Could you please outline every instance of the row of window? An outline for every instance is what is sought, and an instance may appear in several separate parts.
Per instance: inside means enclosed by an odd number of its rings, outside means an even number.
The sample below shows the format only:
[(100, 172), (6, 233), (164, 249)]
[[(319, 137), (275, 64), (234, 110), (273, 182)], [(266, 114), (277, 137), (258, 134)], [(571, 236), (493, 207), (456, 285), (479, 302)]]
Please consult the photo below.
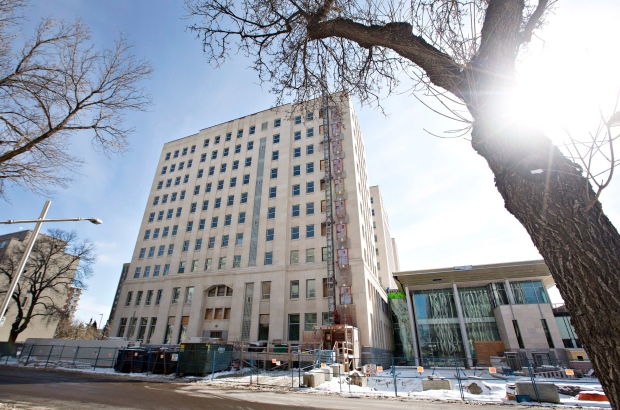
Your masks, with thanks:
[[(180, 274), (188, 272), (194, 273), (199, 271), (200, 267), (200, 260), (192, 260), (189, 266), (186, 261), (179, 262), (178, 273)], [(162, 265), (154, 265), (153, 273), (153, 277), (159, 276), (161, 271), (163, 277), (169, 275), (170, 271), (170, 264), (164, 264), (162, 269)], [(142, 267), (135, 267), (134, 279), (140, 278), (141, 276), (145, 278), (151, 276), (151, 266), (146, 266), (142, 272)], [(305, 250), (305, 263), (311, 263), (315, 262), (315, 248), (310, 248)], [(300, 264), (300, 250), (290, 250), (290, 264)], [(227, 256), (219, 257), (217, 268), (219, 270), (227, 269)], [(203, 271), (213, 271), (213, 258), (206, 258), (204, 264)], [(273, 252), (265, 252), (264, 259), (264, 265), (273, 265)], [(232, 268), (241, 268), (241, 255), (233, 255), (233, 261)], [(322, 261), (327, 261), (327, 247), (322, 247)], [(173, 244), (168, 246), (173, 249)]]
[[(162, 228), (146, 229), (143, 238), (144, 240), (157, 239), (161, 236), (163, 238), (167, 237), (171, 233), (174, 237), (178, 232), (178, 225), (172, 225), (172, 232), (168, 226)], [(305, 207), (306, 211), (306, 215), (313, 215), (315, 212), (315, 206), (314, 202), (308, 202)], [(295, 203), (292, 207), (291, 217), (296, 217), (300, 216), (301, 205)], [(274, 219), (276, 216), (276, 207), (269, 207), (267, 210), (267, 219)], [(232, 222), (232, 214), (226, 214), (224, 217), (224, 226), (230, 226)], [(245, 223), (246, 217), (246, 212), (240, 212), (238, 215), (237, 222), (241, 224)], [(206, 225), (206, 218), (203, 218), (198, 221), (197, 228), (199, 230), (204, 230)], [(219, 216), (212, 217), (211, 228), (217, 228), (219, 221)], [(186, 232), (191, 232), (194, 227), (194, 221), (187, 221)], [(325, 201), (321, 200), (321, 212), (325, 212)], [(206, 210), (208, 206), (208, 201), (205, 201), (207, 204), (202, 210)], [(160, 219), (157, 220), (163, 220), (163, 213)], [(149, 216), (149, 222), (152, 222), (151, 218)], [(154, 213), (150, 214), (155, 218)]]
[[(150, 306), (153, 301), (154, 290), (147, 290), (144, 302), (144, 306)], [(140, 306), (142, 302), (144, 291), (139, 291), (136, 293), (135, 306)], [(160, 305), (163, 291), (161, 288), (157, 292), (154, 302), (154, 306)], [(125, 306), (130, 306), (132, 302), (134, 291), (129, 291), (126, 297)]]

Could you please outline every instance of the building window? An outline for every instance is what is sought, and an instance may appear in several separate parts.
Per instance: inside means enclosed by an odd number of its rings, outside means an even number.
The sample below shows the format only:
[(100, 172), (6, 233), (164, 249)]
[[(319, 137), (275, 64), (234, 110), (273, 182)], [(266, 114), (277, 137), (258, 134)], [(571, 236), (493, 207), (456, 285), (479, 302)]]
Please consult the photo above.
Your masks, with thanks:
[(299, 115), (300, 116), (295, 116), (294, 120), (294, 124), (299, 125), (297, 124), (301, 124), (302, 120), (301, 121), (301, 116)]
[(294, 165), (293, 168), (293, 176), (299, 176), (300, 174), (300, 165)]
[(168, 250), (167, 254), (170, 255), (174, 254), (173, 253), (174, 248), (174, 244), (169, 244), (168, 246)]
[(199, 251), (201, 249), (202, 243), (202, 238), (198, 238), (196, 241), (195, 246), (195, 251)]
[(253, 158), (249, 157), (245, 159), (245, 165), (246, 167), (251, 166), (252, 159)]
[(241, 144), (237, 144), (236, 146), (235, 144), (235, 151), (233, 152), (237, 153), (240, 153), (241, 151)]
[(143, 259), (145, 257), (146, 249), (147, 248), (141, 248), (139, 254), (139, 259)]
[(145, 306), (150, 306), (152, 299), (153, 292), (154, 291), (150, 290), (146, 292), (148, 293), (147, 294), (145, 302)]
[(234, 255), (233, 264), (233, 268), (240, 268), (241, 258), (241, 256), (239, 255)]
[(185, 263), (184, 261), (179, 263), (178, 273), (180, 274), (185, 272), (185, 268), (186, 262)]
[(237, 179), (236, 177), (232, 177), (230, 181), (230, 182), (229, 186), (231, 187), (235, 187), (236, 185)]
[(312, 181), (306, 183), (306, 193), (314, 193), (314, 182)]
[(272, 228), (266, 230), (266, 241), (273, 241), (274, 239), (274, 229)]
[(227, 247), (228, 245), (229, 239), (229, 235), (222, 235), (222, 238), (221, 247)]
[(203, 202), (202, 209), (204, 211), (208, 210), (209, 202), (208, 200), (204, 200)]
[(220, 172), (222, 173), (226, 172), (226, 170), (227, 164), (221, 164), (221, 167)]
[(190, 242), (191, 241), (187, 240), (183, 242), (182, 252), (187, 252), (189, 248), (189, 244)]
[(299, 341), (300, 339), (300, 315), (298, 314), (289, 314), (289, 322), (288, 337), (289, 341)]
[(313, 137), (314, 135), (314, 129), (312, 128), (308, 128), (307, 131), (307, 138)]
[(317, 314), (315, 313), (305, 313), (305, 326), (304, 330), (306, 331), (310, 331), (314, 330), (314, 327), (317, 326)]
[(185, 162), (180, 162), (179, 165), (178, 171), (179, 169), (179, 171), (183, 169), (184, 169)]
[(155, 301), (155, 305), (159, 305), (161, 302), (161, 301), (163, 290), (159, 289), (157, 292), (156, 300)]
[(127, 293), (126, 302), (125, 301), (125, 306), (130, 306), (132, 300), (133, 292), (131, 291)]
[(546, 337), (549, 348), (555, 348), (554, 344), (546, 319), (541, 319), (542, 326)]
[(217, 228), (218, 222), (218, 218), (217, 216), (212, 218), (211, 228)]
[(208, 175), (210, 176), (214, 175), (215, 168), (214, 166), (210, 166), (209, 168)]
[(281, 123), (281, 119), (277, 118), (279, 119), (275, 119), (274, 122), (274, 128), (280, 127)]
[(519, 348), (523, 349), (524, 348), (524, 344), (522, 338), (522, 337), (518, 323), (518, 321), (517, 320), (513, 320), (512, 323), (513, 323), (513, 327), (515, 332), (519, 347)]
[(232, 215), (230, 214), (226, 214), (225, 217), (224, 226), (229, 226), (231, 225)]
[(315, 260), (315, 252), (314, 248), (309, 248), (311, 249), (306, 249), (306, 263), (314, 262)]
[(328, 257), (327, 247), (322, 247), (322, 261), (327, 261)]
[(311, 215), (314, 214), (314, 202), (308, 202), (310, 203), (306, 203), (306, 213), (307, 215)]
[[(173, 217), (174, 211), (173, 209), (168, 209), (166, 219), (171, 219)], [(161, 211), (160, 214), (161, 217), (163, 217), (163, 211)], [(159, 218), (158, 216), (158, 220), (162, 220)]]
[(180, 296), (180, 287), (174, 287), (172, 293), (172, 304), (177, 304)]
[(290, 299), (299, 299), (299, 280), (291, 280), (290, 283)]
[(314, 236), (315, 231), (314, 230), (314, 224), (310, 224), (312, 225), (306, 225), (306, 238), (313, 238)]
[(221, 257), (220, 256), (219, 261), (218, 269), (225, 269), (226, 263), (226, 257)]
[(292, 186), (292, 194), (293, 196), (297, 196), (300, 195), (300, 185), (298, 184), (296, 184)]
[(268, 128), (268, 124), (267, 122), (263, 122), (261, 125), (261, 131), (266, 131)]
[(127, 323), (127, 318), (121, 318), (119, 328), (117, 333), (117, 337), (124, 337), (125, 330)]
[(145, 230), (144, 236), (144, 240), (148, 240), (150, 237), (151, 230), (150, 229), (146, 229), (148, 230)]
[(249, 141), (247, 144), (247, 151), (253, 150), (253, 146), (254, 142), (253, 141)]
[(222, 190), (224, 187), (224, 180), (219, 180), (217, 186), (217, 190)]
[(243, 185), (249, 184), (250, 180), (250, 176), (249, 174), (245, 174), (243, 177)]
[(239, 129), (241, 130), (238, 130), (237, 137), (238, 138), (244, 137), (243, 136), (243, 129)]
[(155, 250), (155, 246), (153, 246), (149, 248), (148, 258), (150, 258), (154, 257)]
[(166, 167), (168, 166), (164, 166), (165, 167), (162, 167), (161, 172), (162, 176), (164, 174), (166, 174), (168, 168)]
[(277, 150), (273, 151), (272, 152), (272, 160), (278, 160), (279, 158), (279, 151)]
[(161, 269), (161, 265), (155, 265), (154, 272), (153, 276), (155, 277), (159, 276)]
[(176, 217), (180, 217), (182, 213), (182, 207), (178, 207), (176, 211)]
[(292, 240), (297, 239), (299, 239), (299, 227), (291, 227), (291, 238)]
[(206, 156), (208, 156), (204, 153), (202, 154), (201, 155), (200, 162), (206, 162)]
[(155, 213), (153, 212), (149, 214), (148, 222), (153, 222), (155, 217)]
[(245, 221), (246, 213), (244, 212), (240, 212), (238, 218), (238, 222), (239, 224), (243, 224)]
[(187, 232), (191, 232), (193, 228), (193, 221), (188, 221), (187, 224), (186, 230)]
[(298, 148), (294, 148), (294, 158), (302, 156), (301, 155), (301, 148), (297, 147)]
[(256, 128), (255, 126), (251, 126), (249, 129), (249, 134), (251, 135), (255, 134), (255, 130)]
[(268, 300), (270, 299), (271, 287), (271, 282), (269, 281), (264, 281), (266, 282), (261, 282), (261, 299), (264, 300)]
[(183, 156), (187, 155), (188, 149), (187, 147), (186, 147), (182, 149), (182, 154)]
[(314, 114), (312, 113), (307, 113), (307, 121), (311, 121), (314, 120)]
[(247, 192), (241, 194), (241, 199), (240, 201), (243, 205), (243, 203), (247, 203), (247, 199), (248, 195)]
[(299, 251), (297, 250), (291, 250), (290, 253), (290, 264), (298, 264), (299, 262)]
[(192, 286), (186, 288), (184, 304), (191, 304), (193, 299), (194, 287)]
[(169, 152), (165, 154), (165, 159), (166, 161), (170, 159), (171, 155), (171, 153)]
[(273, 252), (265, 252), (264, 265), (272, 265), (273, 261)]
[(234, 195), (229, 195), (228, 198), (227, 202), (227, 206), (231, 206), (234, 205)]
[(235, 245), (237, 246), (241, 246), (243, 242), (243, 233), (237, 233), (236, 236), (236, 240)]
[(214, 208), (217, 209), (221, 207), (221, 198), (216, 198), (215, 201)]
[(292, 205), (292, 217), (298, 217), (300, 214), (300, 205)]
[(215, 237), (210, 237), (209, 240), (208, 245), (208, 249), (213, 249), (214, 247), (215, 241)]
[(212, 265), (212, 258), (207, 258), (205, 261), (205, 265), (204, 270), (207, 271), (211, 271)]
[(172, 232), (172, 236), (175, 236), (177, 233), (178, 229), (178, 225), (173, 225)]
[(159, 181), (157, 185), (157, 189), (159, 190), (163, 188), (163, 181)]
[(280, 141), (280, 136), (279, 134), (275, 134), (274, 136), (273, 134), (273, 144), (279, 143)]
[(273, 168), (272, 170), (271, 168), (271, 176), (270, 174), (271, 179), (273, 179), (277, 178), (278, 173), (278, 169), (277, 168)]
[(166, 188), (170, 187), (172, 184), (172, 179), (167, 179), (166, 182)]
[(308, 155), (312, 155), (314, 152), (314, 145), (312, 144), (308, 144), (306, 148), (306, 154)]
[(200, 186), (198, 185), (199, 186), (195, 186), (194, 191), (194, 195), (198, 195), (200, 192)]
[(276, 197), (277, 189), (276, 187), (270, 187), (269, 190), (269, 198), (274, 198)]
[(165, 264), (164, 266), (164, 270), (162, 276), (168, 276), (170, 271), (170, 264)]
[(268, 210), (267, 219), (274, 219), (275, 217), (275, 207), (269, 207)]
[(216, 159), (218, 154), (218, 150), (214, 150), (212, 153), (211, 159), (213, 160)]
[(179, 152), (179, 150), (175, 150), (174, 153), (173, 158), (177, 158), (179, 155), (180, 150)]
[(162, 238), (163, 237), (167, 237), (169, 233), (169, 227), (167, 226), (163, 228)]
[(226, 133), (225, 137), (225, 141), (230, 141), (231, 139), (232, 134), (230, 133)]
[(314, 172), (314, 163), (312, 162), (306, 164), (306, 172), (309, 174)]

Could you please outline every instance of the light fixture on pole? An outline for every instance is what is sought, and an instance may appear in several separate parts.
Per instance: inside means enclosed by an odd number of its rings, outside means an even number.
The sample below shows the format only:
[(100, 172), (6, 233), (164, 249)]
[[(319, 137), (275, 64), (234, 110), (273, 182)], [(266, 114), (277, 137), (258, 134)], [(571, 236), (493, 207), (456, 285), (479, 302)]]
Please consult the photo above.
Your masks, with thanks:
[(24, 252), (19, 262), (16, 274), (10, 284), (1, 307), (0, 308), (0, 328), (4, 325), (6, 319), (5, 314), (13, 294), (27, 262), (43, 222), (60, 222), (83, 221), (81, 220), (89, 221), (94, 224), (101, 224), (102, 220), (93, 217), (87, 218), (66, 218), (44, 219), (51, 204), (51, 201), (46, 201), (40, 217), (37, 219), (23, 220), (14, 220), (0, 221), (1, 224), (37, 223), (29, 239)]

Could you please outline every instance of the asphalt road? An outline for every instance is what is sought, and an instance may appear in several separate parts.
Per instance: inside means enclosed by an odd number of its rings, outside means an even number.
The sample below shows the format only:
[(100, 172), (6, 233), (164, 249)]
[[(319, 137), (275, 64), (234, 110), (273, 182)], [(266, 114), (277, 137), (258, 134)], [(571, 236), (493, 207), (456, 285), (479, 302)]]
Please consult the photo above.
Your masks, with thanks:
[[(462, 408), (471, 408), (473, 404), (457, 403), (354, 398), (290, 392), (286, 393), (266, 391), (232, 390), (224, 390), (197, 383), (179, 383), (146, 381), (102, 375), (62, 372), (34, 369), (0, 366), (0, 409), (27, 409), (32, 410), (57, 409), (61, 410), (82, 409), (195, 409), (277, 410), (293, 408), (297, 410), (312, 409), (358, 409), (366, 407), (390, 410), (404, 409), (429, 410), (450, 410)], [(506, 406), (492, 405), (484, 405), (483, 410), (500, 409)], [(512, 406), (513, 410), (526, 408), (521, 406)]]

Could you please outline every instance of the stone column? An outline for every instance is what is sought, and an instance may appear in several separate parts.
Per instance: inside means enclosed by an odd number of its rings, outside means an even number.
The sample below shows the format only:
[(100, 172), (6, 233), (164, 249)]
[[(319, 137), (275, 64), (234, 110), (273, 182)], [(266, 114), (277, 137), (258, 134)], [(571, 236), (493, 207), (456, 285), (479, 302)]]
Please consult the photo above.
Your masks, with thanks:
[(471, 355), (470, 347), (465, 323), (459, 294), (458, 293), (458, 289), (456, 283), (453, 283), (453, 290), (455, 303), (457, 311), (460, 329), (463, 341), (463, 345), (465, 350), (467, 361), (469, 367), (473, 367), (473, 363)]
[(412, 299), (410, 292), (409, 287), (406, 287), (407, 308), (410, 324), (410, 328), (412, 335), (412, 342), (414, 353), (416, 366), (419, 366), (419, 361), (417, 331), (414, 320), (414, 315)]

